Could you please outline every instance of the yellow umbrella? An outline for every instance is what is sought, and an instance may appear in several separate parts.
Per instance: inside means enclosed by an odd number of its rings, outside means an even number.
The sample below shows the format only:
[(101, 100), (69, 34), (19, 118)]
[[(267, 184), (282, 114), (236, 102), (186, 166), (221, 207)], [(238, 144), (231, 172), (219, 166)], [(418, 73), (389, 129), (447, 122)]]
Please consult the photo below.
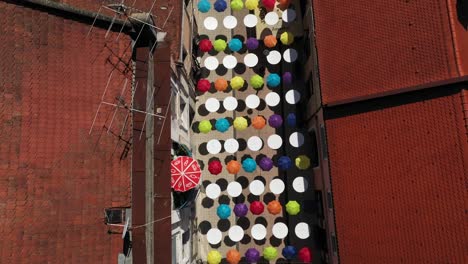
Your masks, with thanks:
[(221, 263), (222, 257), (222, 256), (219, 252), (215, 250), (211, 250), (208, 254), (207, 256), (207, 260), (208, 264), (217, 264)]
[(254, 89), (260, 89), (263, 85), (264, 84), (263, 77), (257, 74), (256, 74), (252, 76), (250, 80), (250, 83)]
[(248, 122), (246, 118), (242, 117), (236, 117), (234, 121), (234, 128), (240, 131), (245, 130), (248, 126)]
[(245, 7), (249, 10), (253, 10), (257, 8), (259, 3), (259, 1), (257, 0), (246, 0), (245, 3)]
[(299, 155), (295, 160), (295, 164), (299, 169), (304, 170), (308, 169), (310, 166), (310, 160), (307, 156), (303, 155)]
[(212, 129), (212, 125), (210, 121), (208, 120), (203, 120), (199, 123), (198, 128), (201, 133), (205, 133), (205, 134), (210, 132)]
[(237, 77), (232, 78), (230, 83), (232, 88), (232, 89), (236, 90), (240, 89), (244, 86), (244, 82), (245, 82), (243, 78), (239, 76), (235, 76)]
[(291, 45), (294, 41), (294, 35), (292, 33), (288, 32), (283, 32), (280, 37), (280, 42), (281, 40), (282, 44), (287, 45)]

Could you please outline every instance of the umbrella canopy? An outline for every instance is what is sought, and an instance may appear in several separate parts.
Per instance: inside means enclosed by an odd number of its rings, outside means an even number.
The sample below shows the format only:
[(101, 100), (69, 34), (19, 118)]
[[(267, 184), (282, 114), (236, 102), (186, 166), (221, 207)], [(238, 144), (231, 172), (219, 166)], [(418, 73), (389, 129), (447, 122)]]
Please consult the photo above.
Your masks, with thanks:
[(281, 156), (278, 160), (278, 167), (282, 170), (287, 170), (291, 168), (292, 164), (292, 162), (290, 158), (286, 156)]
[(236, 90), (241, 89), (244, 85), (245, 82), (243, 78), (239, 76), (236, 76), (231, 79), (230, 84), (232, 88), (232, 89)]
[(279, 7), (284, 10), (285, 9), (290, 5), (291, 0), (279, 0)]
[(243, 0), (233, 0), (232, 2), (231, 0), (230, 6), (231, 4), (231, 9), (235, 11), (239, 11), (242, 10), (242, 9), (244, 5), (242, 1)]
[(251, 51), (257, 49), (259, 45), (259, 43), (257, 39), (253, 37), (251, 37), (247, 39), (246, 44), (247, 49)]
[(264, 206), (262, 202), (258, 201), (253, 201), (250, 205), (250, 210), (254, 215), (258, 215), (262, 214), (264, 210)]
[(207, 256), (207, 260), (208, 264), (217, 264), (221, 263), (222, 257), (222, 256), (219, 252), (215, 250), (211, 250), (208, 254)]
[(274, 48), (276, 46), (277, 42), (277, 41), (276, 37), (272, 35), (269, 35), (265, 37), (263, 41), (265, 46), (269, 48)]
[(185, 192), (196, 187), (200, 180), (201, 176), (201, 170), (199, 165), (197, 161), (190, 157), (185, 156), (181, 156), (171, 162), (171, 187), (176, 191)]
[(310, 263), (312, 260), (312, 254), (308, 247), (304, 247), (300, 249), (298, 253), (298, 257), (300, 261), (306, 263)]
[(234, 128), (240, 131), (245, 130), (248, 126), (248, 122), (246, 118), (242, 117), (236, 117), (234, 121)]
[(237, 52), (241, 50), (242, 48), (242, 41), (237, 38), (234, 38), (230, 40), (228, 45), (230, 50), (234, 52)]
[(238, 161), (234, 160), (232, 160), (228, 162), (226, 167), (229, 173), (232, 174), (236, 174), (240, 171), (241, 165)]
[(294, 35), (292, 33), (288, 32), (283, 32), (280, 36), (280, 41), (281, 41), (283, 45), (291, 45), (294, 41)]
[(279, 75), (275, 73), (268, 75), (267, 80), (267, 85), (270, 87), (276, 87), (280, 85), (281, 79)]
[(224, 91), (226, 90), (228, 86), (228, 82), (223, 78), (218, 78), (215, 82), (214, 86), (217, 91)]
[(222, 0), (217, 0), (214, 4), (214, 9), (218, 12), (222, 12), (226, 10), (227, 9), (227, 5), (226, 1)]
[(226, 255), (226, 259), (229, 264), (238, 264), (240, 262), (241, 258), (241, 255), (238, 250), (232, 249), (228, 251)]
[(292, 82), (292, 76), (291, 72), (284, 72), (283, 75), (283, 82), (286, 84), (291, 84)]
[(295, 159), (295, 163), (296, 167), (302, 170), (307, 170), (310, 166), (310, 159), (305, 155), (300, 155)]
[(250, 158), (246, 158), (242, 163), (242, 167), (245, 171), (250, 173), (256, 170), (257, 165), (254, 159)]
[(217, 175), (221, 173), (222, 171), (222, 165), (220, 161), (218, 160), (214, 160), (210, 162), (209, 161), (208, 168), (209, 172), (214, 175)]
[(210, 121), (208, 120), (203, 120), (198, 124), (198, 128), (201, 133), (206, 133), (204, 134), (209, 133), (212, 129), (212, 125)]
[(211, 8), (211, 5), (209, 1), (207, 0), (201, 0), (198, 4), (198, 10), (203, 13), (207, 13)]
[(283, 120), (281, 116), (277, 114), (271, 115), (268, 121), (269, 125), (274, 128), (278, 128), (282, 126)]
[(213, 45), (215, 50), (219, 52), (224, 51), (226, 49), (227, 45), (226, 41), (222, 39), (217, 39), (215, 40)]
[(220, 132), (225, 132), (229, 129), (230, 125), (229, 121), (225, 118), (221, 118), (217, 120), (216, 119), (215, 128)]
[(295, 127), (296, 125), (296, 115), (293, 113), (289, 113), (286, 119), (286, 121), (287, 125), (291, 127)]
[(202, 39), (199, 44), (199, 47), (202, 52), (209, 52), (213, 47), (213, 46), (210, 40), (208, 39)]
[(225, 204), (221, 204), (217, 209), (217, 214), (220, 219), (228, 219), (231, 214), (231, 210), (229, 206)]
[(289, 215), (297, 215), (300, 211), (300, 204), (296, 201), (289, 201), (286, 205), (286, 211), (287, 211)]
[(246, 8), (249, 10), (253, 10), (257, 8), (259, 3), (259, 1), (257, 0), (246, 0), (245, 3)]
[(295, 247), (290, 245), (283, 248), (282, 253), (282, 254), (286, 259), (291, 260), (295, 258), (297, 254), (297, 251)]
[(261, 129), (266, 126), (266, 121), (264, 117), (262, 116), (257, 116), (252, 119), (252, 126), (256, 129)]
[(197, 83), (197, 89), (201, 92), (206, 92), (210, 90), (211, 86), (211, 84), (209, 80), (205, 79), (200, 79)]
[(282, 207), (280, 203), (278, 201), (274, 200), (270, 202), (269, 202), (267, 206), (267, 209), (271, 214), (276, 215), (282, 212)]
[(248, 208), (246, 204), (240, 203), (235, 205), (233, 210), (236, 216), (239, 217), (243, 217), (247, 215), (249, 209)]
[(266, 247), (263, 252), (263, 256), (265, 259), (270, 261), (275, 259), (277, 257), (278, 253), (275, 247), (269, 246), (270, 247)]
[(264, 171), (270, 171), (273, 167), (273, 162), (270, 158), (265, 156), (264, 158), (263, 156), (259, 162), (259, 164), (260, 168)]
[(275, 6), (276, 1), (274, 0), (262, 0), (262, 3), (265, 8), (269, 10), (272, 10)]
[(250, 263), (255, 263), (259, 261), (260, 259), (260, 252), (254, 248), (250, 248), (246, 251), (245, 255), (246, 261)]
[(251, 86), (255, 89), (259, 89), (262, 88), (263, 84), (264, 84), (263, 77), (257, 74), (256, 74), (251, 77), (250, 82)]

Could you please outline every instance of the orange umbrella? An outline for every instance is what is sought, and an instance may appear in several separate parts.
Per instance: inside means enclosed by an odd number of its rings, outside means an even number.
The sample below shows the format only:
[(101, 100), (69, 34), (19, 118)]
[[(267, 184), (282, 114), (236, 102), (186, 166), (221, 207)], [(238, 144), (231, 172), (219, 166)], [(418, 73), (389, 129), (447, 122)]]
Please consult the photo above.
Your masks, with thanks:
[(241, 165), (238, 161), (234, 160), (232, 160), (228, 162), (226, 167), (229, 173), (232, 174), (236, 174), (240, 171)]
[(280, 203), (278, 201), (274, 200), (270, 202), (269, 202), (267, 206), (267, 210), (272, 214), (275, 215), (281, 213), (282, 207)]
[(279, 0), (279, 7), (282, 9), (286, 9), (290, 4), (291, 0)]
[(277, 43), (277, 41), (276, 37), (272, 35), (269, 35), (265, 37), (264, 40), (263, 40), (266, 47), (271, 48), (275, 47)]
[(264, 117), (262, 116), (257, 116), (252, 119), (252, 126), (256, 129), (261, 129), (266, 126), (266, 121)]
[(237, 264), (239, 263), (241, 258), (241, 254), (236, 250), (234, 249), (232, 249), (228, 251), (226, 255), (226, 259), (229, 264)]
[(223, 78), (218, 78), (215, 82), (215, 89), (218, 91), (224, 91), (226, 90), (228, 86), (228, 82)]

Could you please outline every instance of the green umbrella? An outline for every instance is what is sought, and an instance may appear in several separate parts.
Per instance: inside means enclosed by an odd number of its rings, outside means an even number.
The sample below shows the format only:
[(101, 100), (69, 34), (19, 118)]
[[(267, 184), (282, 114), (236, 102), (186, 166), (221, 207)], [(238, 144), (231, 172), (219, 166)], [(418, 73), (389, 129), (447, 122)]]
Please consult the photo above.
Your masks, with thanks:
[(257, 74), (255, 75), (253, 75), (250, 80), (250, 83), (254, 89), (261, 89), (264, 84), (264, 82), (263, 77)]
[(244, 5), (242, 1), (240, 0), (235, 0), (231, 1), (231, 9), (235, 11), (239, 11), (242, 10), (242, 9)]
[(204, 120), (200, 122), (198, 126), (199, 131), (206, 134), (207, 133), (208, 133), (212, 130), (212, 126), (210, 121), (208, 120)]
[(278, 253), (276, 249), (274, 247), (270, 246), (268, 247), (266, 247), (263, 251), (263, 256), (265, 259), (270, 261), (275, 259), (277, 257)]
[(240, 131), (245, 130), (248, 126), (248, 122), (246, 118), (242, 117), (236, 117), (234, 121), (234, 128)]
[(283, 45), (289, 45), (293, 43), (294, 41), (294, 35), (292, 33), (288, 32), (283, 32), (280, 36), (280, 41), (281, 41)]
[(232, 89), (236, 90), (240, 89), (244, 86), (244, 82), (245, 82), (243, 78), (239, 76), (235, 76), (237, 77), (232, 78), (230, 82), (230, 84), (232, 88)]
[(221, 39), (218, 39), (214, 41), (214, 45), (213, 46), (216, 51), (220, 52), (225, 50), (227, 46), (227, 44), (225, 40)]
[(297, 215), (300, 211), (300, 204), (296, 201), (289, 201), (286, 205), (286, 211), (287, 211), (289, 215)]
[(295, 160), (295, 164), (299, 169), (303, 170), (307, 170), (310, 166), (310, 159), (305, 155), (299, 155)]

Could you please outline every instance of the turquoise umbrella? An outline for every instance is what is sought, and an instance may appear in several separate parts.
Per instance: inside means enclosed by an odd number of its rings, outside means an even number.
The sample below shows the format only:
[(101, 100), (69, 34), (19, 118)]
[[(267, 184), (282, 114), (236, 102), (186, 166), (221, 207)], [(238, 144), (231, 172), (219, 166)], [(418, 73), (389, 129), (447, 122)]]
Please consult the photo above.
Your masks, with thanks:
[(250, 173), (251, 172), (255, 171), (257, 165), (254, 159), (250, 158), (246, 158), (242, 163), (242, 166), (245, 171)]
[(242, 45), (243, 45), (241, 41), (238, 39), (236, 38), (232, 38), (234, 39), (230, 40), (228, 45), (230, 50), (234, 52), (237, 52), (242, 49)]
[(271, 73), (273, 74), (268, 75), (267, 80), (267, 85), (270, 87), (276, 87), (280, 85), (281, 79), (279, 75), (275, 73)]
[(229, 121), (225, 118), (221, 118), (217, 120), (215, 124), (215, 128), (220, 132), (225, 132), (229, 129), (230, 125)]
[(229, 206), (225, 204), (221, 204), (217, 209), (217, 214), (221, 219), (225, 219), (229, 218), (231, 214), (231, 210)]
[(207, 13), (211, 8), (211, 5), (209, 1), (205, 0), (201, 0), (198, 4), (198, 10), (203, 13)]

